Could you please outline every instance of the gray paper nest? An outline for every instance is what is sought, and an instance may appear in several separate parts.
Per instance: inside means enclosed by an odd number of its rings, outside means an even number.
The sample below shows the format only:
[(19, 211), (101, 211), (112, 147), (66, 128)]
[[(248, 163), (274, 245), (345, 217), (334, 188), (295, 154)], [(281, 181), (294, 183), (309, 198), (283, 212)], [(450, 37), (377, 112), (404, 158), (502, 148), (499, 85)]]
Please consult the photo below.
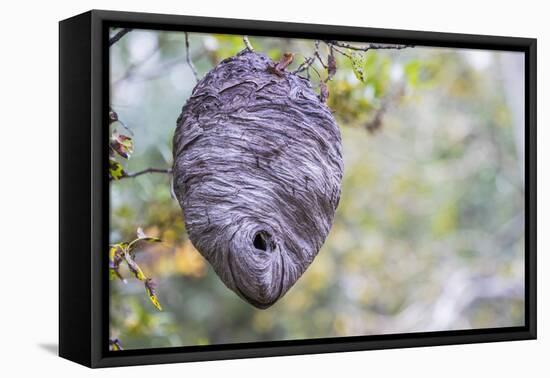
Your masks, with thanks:
[(268, 308), (287, 292), (312, 262), (328, 235), (339, 199), (343, 167), (339, 129), (328, 107), (320, 101), (307, 80), (286, 71), (278, 75), (268, 69), (275, 64), (266, 56), (246, 50), (223, 61), (206, 75), (195, 87), (178, 120), (174, 138), (174, 191), (183, 210), (186, 227), (191, 241), (197, 249), (210, 263), (225, 285), (251, 304), (259, 308)]

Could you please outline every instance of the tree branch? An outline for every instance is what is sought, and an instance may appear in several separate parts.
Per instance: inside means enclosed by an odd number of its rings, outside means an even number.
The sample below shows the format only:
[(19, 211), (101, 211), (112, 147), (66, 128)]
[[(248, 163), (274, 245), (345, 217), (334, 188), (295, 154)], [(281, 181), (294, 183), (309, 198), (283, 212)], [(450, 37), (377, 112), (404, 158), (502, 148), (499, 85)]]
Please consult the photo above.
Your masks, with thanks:
[(358, 46), (354, 45), (344, 42), (329, 40), (324, 40), (325, 43), (330, 46), (337, 46), (339, 47), (357, 51), (363, 51), (365, 52), (369, 50), (378, 49), (396, 49), (398, 50), (406, 48), (410, 48), (414, 47), (413, 45), (399, 44), (379, 44), (373, 43), (362, 46)]
[(190, 58), (189, 49), (189, 39), (188, 34), (189, 33), (185, 32), (185, 38), (186, 56), (186, 60), (197, 82), (199, 82), (200, 78), (199, 77), (196, 69)]
[(344, 51), (343, 51), (338, 48), (334, 46), (336, 45), (329, 45), (333, 50), (350, 59), (352, 59), (352, 56)]
[(114, 36), (109, 39), (109, 47), (116, 43), (117, 42), (128, 33), (133, 30), (130, 28), (124, 28), (117, 32)]
[[(125, 178), (133, 178), (144, 174), (153, 173), (161, 173), (171, 175), (172, 173), (172, 169), (168, 168), (155, 168), (152, 167), (144, 169), (143, 170), (131, 173), (128, 173), (120, 178), (119, 180), (121, 180)], [(112, 181), (112, 179), (109, 180)]]
[(320, 55), (319, 50), (320, 41), (318, 40), (316, 40), (315, 43), (315, 55), (319, 61), (323, 68), (328, 69), (328, 65), (325, 64), (322, 59)]

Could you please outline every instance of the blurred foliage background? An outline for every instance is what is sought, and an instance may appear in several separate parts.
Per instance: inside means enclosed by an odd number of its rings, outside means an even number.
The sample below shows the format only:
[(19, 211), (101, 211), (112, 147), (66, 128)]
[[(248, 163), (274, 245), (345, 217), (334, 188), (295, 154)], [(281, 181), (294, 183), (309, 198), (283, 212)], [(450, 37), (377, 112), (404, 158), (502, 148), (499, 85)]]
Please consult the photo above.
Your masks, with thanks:
[[(171, 196), (169, 174), (153, 173), (111, 182), (111, 243), (134, 240), (138, 226), (164, 242), (141, 245), (135, 252), (135, 259), (147, 277), (154, 278), (162, 311), (156, 309), (145, 294), (143, 286), (123, 265), (119, 271), (128, 281), (110, 280), (110, 333), (126, 349), (213, 344), (511, 326), (524, 325), (524, 311), (523, 54), (507, 52), (416, 47), (399, 50), (373, 50), (350, 57), (336, 53), (337, 72), (328, 83), (328, 105), (333, 111), (342, 133), (345, 168), (341, 198), (332, 229), (316, 260), (284, 298), (267, 310), (255, 309), (226, 288), (187, 238), (179, 204)], [(111, 107), (132, 133), (134, 152), (129, 160), (122, 162), (127, 173), (151, 167), (170, 168), (172, 163), (171, 142), (177, 118), (196, 81), (186, 57), (185, 33), (133, 30), (110, 48)], [(189, 33), (189, 56), (201, 77), (221, 61), (245, 48), (241, 36)], [(314, 41), (251, 36), (252, 46), (277, 61), (285, 51), (295, 53), (290, 72), (314, 53)], [(328, 75), (317, 60), (308, 73), (315, 90)], [(318, 50), (323, 58), (328, 55), (327, 46), (321, 43)], [(111, 128), (125, 133), (121, 122), (113, 122)], [(348, 56), (353, 51), (341, 48)]]

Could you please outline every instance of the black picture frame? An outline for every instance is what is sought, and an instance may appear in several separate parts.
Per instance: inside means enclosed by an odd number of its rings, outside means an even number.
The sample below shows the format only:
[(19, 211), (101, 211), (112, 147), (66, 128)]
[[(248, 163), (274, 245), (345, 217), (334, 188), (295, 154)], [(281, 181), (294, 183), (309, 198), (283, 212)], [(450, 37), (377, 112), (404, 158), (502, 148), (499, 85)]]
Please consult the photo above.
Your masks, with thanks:
[[(290, 23), (93, 10), (59, 22), (59, 171), (59, 213), (59, 356), (90, 367), (101, 367), (257, 357), (458, 344), (535, 339), (537, 334), (536, 299), (536, 85), (537, 39), (491, 36)], [(108, 138), (108, 30), (110, 26), (162, 30), (325, 39), (495, 50), (525, 52), (525, 148), (526, 154), (525, 189), (525, 326), (517, 327), (317, 339), (133, 350), (112, 352), (108, 351), (108, 265), (106, 249), (108, 245), (108, 208), (107, 143), (102, 143)]]

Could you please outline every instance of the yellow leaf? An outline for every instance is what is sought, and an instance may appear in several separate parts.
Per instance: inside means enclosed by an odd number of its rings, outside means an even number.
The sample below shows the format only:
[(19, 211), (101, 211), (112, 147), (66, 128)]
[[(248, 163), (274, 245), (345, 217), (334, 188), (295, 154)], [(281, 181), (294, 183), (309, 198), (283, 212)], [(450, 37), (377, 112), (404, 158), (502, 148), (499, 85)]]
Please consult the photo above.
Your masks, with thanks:
[(129, 253), (126, 252), (124, 255), (125, 259), (130, 270), (134, 275), (136, 278), (144, 282), (147, 278), (141, 269), (138, 265), (132, 258)]
[(124, 245), (119, 243), (120, 244), (111, 245), (109, 249), (109, 279), (112, 280), (118, 278), (124, 282), (126, 282), (124, 278), (121, 275), (119, 271), (119, 266), (122, 259), (121, 252), (125, 251), (124, 250)]
[(145, 281), (145, 285), (146, 291), (151, 301), (156, 308), (160, 311), (162, 311), (162, 308), (160, 304), (156, 295), (156, 283), (151, 279), (146, 279)]
[(126, 173), (123, 168), (122, 165), (115, 160), (111, 159), (109, 159), (109, 174), (112, 179), (117, 180), (118, 180), (126, 175)]
[(118, 351), (123, 350), (119, 339), (117, 338), (113, 339), (109, 339), (109, 344), (111, 352), (112, 351)]
[(158, 300), (157, 296), (153, 294), (152, 296), (150, 293), (149, 297), (154, 306), (160, 311), (162, 311), (162, 308)]
[(111, 244), (109, 251), (109, 260), (112, 262), (114, 262), (118, 251), (121, 250), (121, 252), (124, 248), (122, 244), (120, 243), (112, 245)]
[(109, 259), (110, 261), (114, 261), (114, 259), (116, 252), (118, 248), (116, 246), (112, 246), (109, 251)]

